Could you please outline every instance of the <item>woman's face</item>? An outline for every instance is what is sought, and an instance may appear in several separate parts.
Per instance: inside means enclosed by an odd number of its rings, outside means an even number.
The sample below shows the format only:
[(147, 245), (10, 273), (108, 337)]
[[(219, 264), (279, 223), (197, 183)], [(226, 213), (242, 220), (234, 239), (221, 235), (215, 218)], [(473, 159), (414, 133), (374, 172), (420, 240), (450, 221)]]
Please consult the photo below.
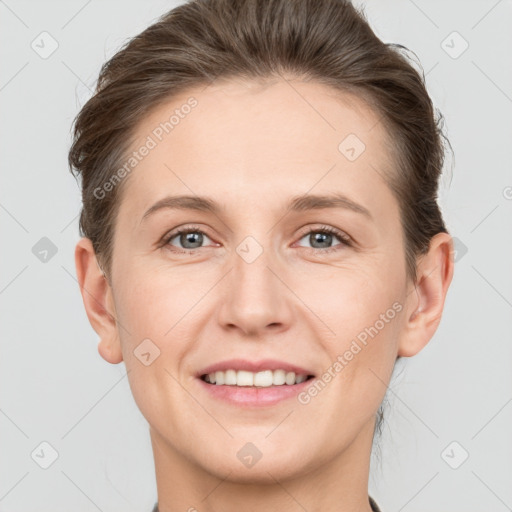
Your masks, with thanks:
[[(98, 351), (111, 362), (125, 361), (133, 397), (150, 425), (152, 438), (161, 450), (219, 477), (244, 481), (297, 475), (322, 467), (358, 440), (369, 449), (377, 410), (383, 398), (396, 359), (405, 345), (410, 312), (419, 304), (413, 283), (407, 283), (403, 240), (398, 204), (382, 177), (393, 168), (384, 127), (377, 114), (359, 100), (315, 83), (279, 80), (263, 88), (254, 82), (218, 81), (208, 87), (194, 88), (152, 111), (139, 126), (132, 149), (137, 152), (137, 164), (127, 174), (114, 235), (111, 303), (116, 321), (109, 336), (103, 334)], [(230, 386), (207, 383), (199, 377), (218, 363), (223, 369), (263, 371), (299, 367), (314, 378), (299, 384), (265, 387)], [(282, 378), (282, 372), (264, 373), (263, 377)], [(190, 234), (176, 234), (177, 228), (184, 228)], [(181, 195), (189, 199), (170, 200)]]

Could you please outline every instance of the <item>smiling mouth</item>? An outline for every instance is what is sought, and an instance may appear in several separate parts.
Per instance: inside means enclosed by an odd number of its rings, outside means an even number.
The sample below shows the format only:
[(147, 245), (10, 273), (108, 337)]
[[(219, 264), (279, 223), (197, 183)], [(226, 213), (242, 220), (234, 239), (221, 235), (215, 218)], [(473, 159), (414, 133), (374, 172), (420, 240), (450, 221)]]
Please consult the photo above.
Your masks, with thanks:
[(300, 374), (293, 372), (287, 372), (283, 370), (266, 370), (259, 372), (253, 372), (242, 370), (232, 370), (218, 371), (201, 375), (200, 379), (211, 385), (241, 387), (264, 388), (278, 386), (291, 386), (296, 385), (314, 378), (314, 375)]

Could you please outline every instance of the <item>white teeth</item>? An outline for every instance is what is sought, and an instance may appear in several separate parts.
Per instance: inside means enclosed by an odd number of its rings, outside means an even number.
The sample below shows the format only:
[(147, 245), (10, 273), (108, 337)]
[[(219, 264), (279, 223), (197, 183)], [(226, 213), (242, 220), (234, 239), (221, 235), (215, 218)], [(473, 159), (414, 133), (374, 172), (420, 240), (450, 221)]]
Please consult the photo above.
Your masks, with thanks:
[(237, 383), (237, 372), (234, 370), (228, 370), (225, 372), (224, 383), (226, 385), (236, 385)]
[[(253, 386), (254, 384), (254, 374), (251, 372), (240, 370), (237, 373), (237, 386)], [(216, 385), (217, 383), (219, 381), (216, 381)]]
[(253, 385), (255, 386), (266, 387), (271, 386), (273, 383), (273, 375), (272, 371), (268, 370), (260, 372), (259, 372), (254, 375), (254, 381)]
[(293, 385), (295, 382), (295, 373), (293, 372), (290, 372), (286, 373), (285, 381), (287, 385)]
[(299, 375), (297, 376), (296, 377), (295, 382), (298, 384), (306, 380), (307, 376), (305, 375)]
[(286, 374), (284, 370), (275, 370), (273, 373), (273, 385), (281, 385), (285, 384), (285, 378)]
[(271, 370), (266, 370), (258, 372), (252, 372), (241, 370), (237, 370), (230, 369), (225, 371), (218, 371), (207, 374), (205, 378), (206, 382), (218, 385), (224, 385), (258, 387), (266, 387), (284, 385), (292, 385), (304, 382), (307, 378), (307, 374), (299, 374), (297, 375), (293, 372), (287, 372), (281, 369), (273, 371)]

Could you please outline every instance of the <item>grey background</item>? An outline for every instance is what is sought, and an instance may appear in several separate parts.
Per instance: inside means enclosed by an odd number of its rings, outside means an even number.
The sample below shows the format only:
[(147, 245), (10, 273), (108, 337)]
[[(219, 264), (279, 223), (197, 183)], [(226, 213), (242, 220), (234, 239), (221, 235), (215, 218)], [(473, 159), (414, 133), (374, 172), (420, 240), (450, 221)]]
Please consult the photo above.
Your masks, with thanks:
[[(0, 269), (1, 348), (0, 373), (0, 512), (116, 511), (149, 511), (157, 497), (148, 426), (132, 399), (123, 363), (111, 366), (97, 354), (97, 337), (86, 317), (76, 279), (73, 255), (78, 236), (79, 188), (66, 168), (72, 119), (92, 92), (100, 66), (129, 37), (136, 35), (161, 14), (181, 2), (151, 1), (44, 1), (0, 0), (0, 156), (1, 160), (0, 219), (2, 242)], [(512, 136), (511, 1), (482, 1), (364, 0), (371, 25), (384, 41), (401, 43), (416, 52), (426, 73), (429, 92), (445, 116), (447, 131), (455, 153), (452, 180), (449, 157), (439, 197), (449, 231), (457, 240), (457, 262), (440, 327), (431, 342), (415, 358), (407, 358), (389, 388), (384, 431), (380, 444), (382, 464), (373, 456), (369, 490), (384, 512), (471, 512), (512, 510), (512, 312), (512, 171)], [(47, 30), (59, 47), (45, 59), (30, 46), (34, 40), (40, 51), (51, 49), (51, 40), (39, 34)], [(50, 461), (52, 449), (41, 442), (49, 443), (59, 456), (46, 470), (40, 466)], [(466, 40), (470, 47), (459, 55)]]

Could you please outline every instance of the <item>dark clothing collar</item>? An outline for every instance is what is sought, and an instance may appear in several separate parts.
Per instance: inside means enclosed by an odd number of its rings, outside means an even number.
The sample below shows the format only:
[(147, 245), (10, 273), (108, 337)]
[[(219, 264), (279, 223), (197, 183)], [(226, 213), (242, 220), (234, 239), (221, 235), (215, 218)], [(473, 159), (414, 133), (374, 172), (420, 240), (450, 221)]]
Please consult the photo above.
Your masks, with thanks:
[[(369, 496), (369, 501), (371, 506), (372, 512), (381, 512), (381, 511), (377, 504), (371, 496)], [(158, 503), (155, 503), (154, 507), (152, 511), (153, 512), (159, 512), (158, 507)]]

